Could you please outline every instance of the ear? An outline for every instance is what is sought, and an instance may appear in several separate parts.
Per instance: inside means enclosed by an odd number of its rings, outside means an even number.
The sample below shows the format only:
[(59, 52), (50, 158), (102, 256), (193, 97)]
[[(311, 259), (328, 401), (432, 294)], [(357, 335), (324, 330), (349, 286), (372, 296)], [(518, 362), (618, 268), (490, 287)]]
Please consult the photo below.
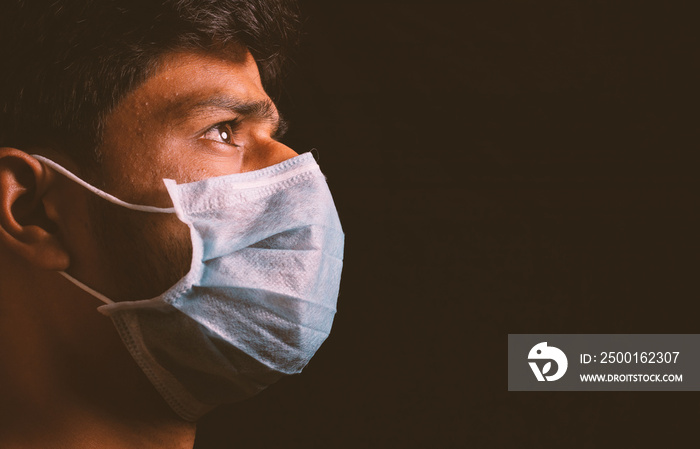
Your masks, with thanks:
[(69, 254), (60, 240), (55, 212), (56, 208), (51, 204), (46, 194), (52, 187), (55, 177), (53, 173), (36, 159), (24, 152), (13, 148), (0, 148), (0, 245), (37, 268), (51, 270), (65, 270), (69, 265)]

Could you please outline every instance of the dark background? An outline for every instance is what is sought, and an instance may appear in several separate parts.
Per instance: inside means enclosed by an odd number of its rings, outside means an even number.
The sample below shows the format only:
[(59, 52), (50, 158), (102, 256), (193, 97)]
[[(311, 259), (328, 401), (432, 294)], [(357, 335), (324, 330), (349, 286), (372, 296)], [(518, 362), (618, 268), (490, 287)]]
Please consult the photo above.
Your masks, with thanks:
[(301, 376), (284, 379), (255, 398), (212, 413), (201, 422), (196, 448), (441, 448), (476, 447), (661, 447), (694, 435), (699, 393), (553, 392), (507, 392), (507, 333), (698, 333), (699, 208), (697, 199), (698, 59), (697, 15), (678, 2), (598, 1), (355, 1), (303, 0), (306, 36), (281, 107), (293, 124), (287, 142), (299, 151), (317, 147), (347, 235), (344, 275), (333, 333)]

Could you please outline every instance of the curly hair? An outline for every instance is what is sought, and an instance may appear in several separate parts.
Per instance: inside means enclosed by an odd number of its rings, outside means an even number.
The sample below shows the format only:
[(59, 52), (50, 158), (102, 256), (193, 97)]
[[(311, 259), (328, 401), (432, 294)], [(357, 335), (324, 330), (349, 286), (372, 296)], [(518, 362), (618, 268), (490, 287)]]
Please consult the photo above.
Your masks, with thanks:
[(105, 119), (123, 97), (144, 81), (155, 68), (160, 57), (168, 52), (182, 50), (201, 50), (215, 52), (234, 43), (247, 47), (256, 59), (264, 86), (273, 96), (278, 93), (283, 67), (290, 49), (298, 42), (298, 9), (294, 0), (9, 0), (0, 7), (0, 145), (18, 148), (50, 147), (63, 152), (82, 167), (98, 161), (97, 152)]

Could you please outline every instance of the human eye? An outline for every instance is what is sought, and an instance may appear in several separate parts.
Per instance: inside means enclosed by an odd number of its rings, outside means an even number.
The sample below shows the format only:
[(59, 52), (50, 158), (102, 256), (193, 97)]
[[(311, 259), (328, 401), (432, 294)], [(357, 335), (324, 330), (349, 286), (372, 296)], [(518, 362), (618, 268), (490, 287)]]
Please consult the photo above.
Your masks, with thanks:
[(219, 123), (206, 130), (200, 138), (222, 143), (233, 146), (237, 146), (234, 140), (235, 134), (239, 126), (238, 118), (233, 120)]

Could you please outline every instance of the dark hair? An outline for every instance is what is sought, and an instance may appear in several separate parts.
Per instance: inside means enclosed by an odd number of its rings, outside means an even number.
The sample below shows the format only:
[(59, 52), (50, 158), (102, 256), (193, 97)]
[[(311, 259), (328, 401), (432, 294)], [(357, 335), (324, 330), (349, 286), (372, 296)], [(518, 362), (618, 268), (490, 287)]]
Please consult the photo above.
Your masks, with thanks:
[(147, 78), (160, 56), (170, 51), (192, 49), (215, 51), (234, 43), (245, 45), (256, 59), (265, 88), (274, 96), (279, 86), (281, 71), (289, 50), (297, 41), (298, 17), (295, 1), (286, 0), (4, 0), (0, 10), (0, 145), (18, 148), (49, 146), (65, 153), (81, 166), (97, 162), (95, 148), (99, 145), (104, 119), (123, 97)]

